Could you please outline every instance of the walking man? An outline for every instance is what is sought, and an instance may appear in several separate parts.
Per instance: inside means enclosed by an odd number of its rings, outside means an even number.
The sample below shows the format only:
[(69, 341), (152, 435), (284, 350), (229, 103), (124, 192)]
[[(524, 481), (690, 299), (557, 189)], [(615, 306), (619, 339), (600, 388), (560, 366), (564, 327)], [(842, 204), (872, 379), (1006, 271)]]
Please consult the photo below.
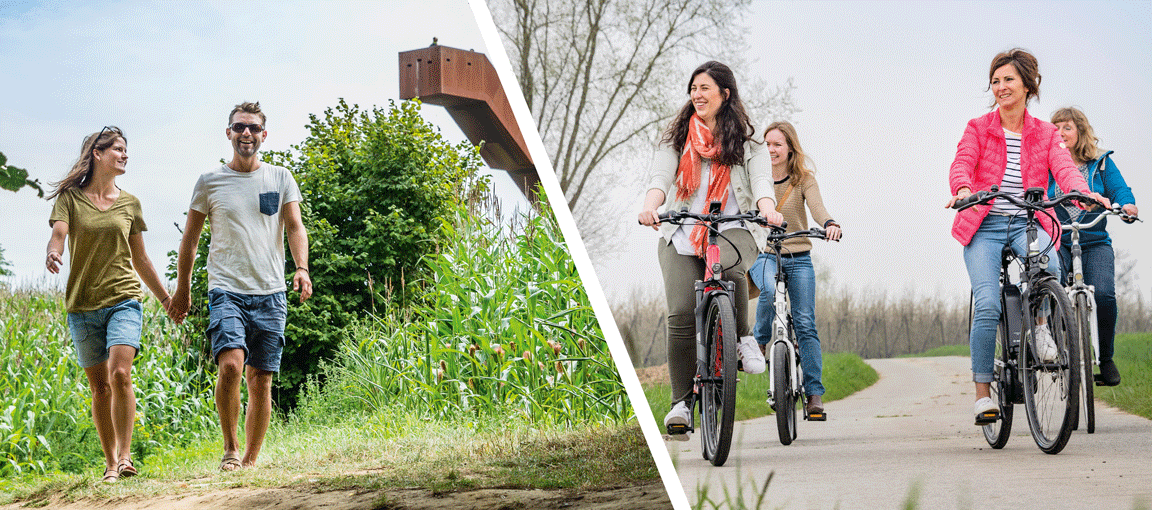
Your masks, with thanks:
[[(258, 151), (267, 134), (264, 115), (258, 103), (245, 102), (232, 109), (226, 133), (234, 150), (232, 161), (200, 176), (194, 190), (178, 257), (177, 287), (168, 312), (176, 322), (184, 320), (190, 306), (191, 275), (199, 239), (206, 217), (212, 228), (207, 266), (210, 318), (207, 333), (219, 371), (215, 398), (224, 440), (224, 452), (219, 469), (227, 471), (254, 465), (270, 422), (272, 377), (280, 368), (286, 318), (284, 240), (285, 230), (295, 269), (291, 284), (303, 303), (313, 294), (308, 267), (308, 238), (301, 219), (299, 187), (287, 169), (259, 161)], [(241, 405), (241, 369), (248, 385), (249, 400), (245, 422), (246, 445), (241, 457), (237, 431)]]

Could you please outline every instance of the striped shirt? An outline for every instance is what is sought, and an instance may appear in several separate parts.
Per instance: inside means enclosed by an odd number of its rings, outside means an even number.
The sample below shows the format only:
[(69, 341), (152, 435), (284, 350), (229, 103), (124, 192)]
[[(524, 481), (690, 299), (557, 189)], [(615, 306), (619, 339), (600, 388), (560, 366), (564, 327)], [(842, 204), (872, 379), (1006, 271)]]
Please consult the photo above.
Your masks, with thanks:
[[(1007, 160), (1004, 175), (999, 187), (1000, 191), (1008, 193), (1014, 196), (1023, 197), (1024, 191), (1020, 164), (1021, 144), (1022, 135), (1004, 128), (1007, 152)], [(1021, 213), (1022, 209), (1010, 203), (1006, 200), (998, 200), (993, 203), (990, 213), (994, 214), (1007, 215), (1015, 215)]]

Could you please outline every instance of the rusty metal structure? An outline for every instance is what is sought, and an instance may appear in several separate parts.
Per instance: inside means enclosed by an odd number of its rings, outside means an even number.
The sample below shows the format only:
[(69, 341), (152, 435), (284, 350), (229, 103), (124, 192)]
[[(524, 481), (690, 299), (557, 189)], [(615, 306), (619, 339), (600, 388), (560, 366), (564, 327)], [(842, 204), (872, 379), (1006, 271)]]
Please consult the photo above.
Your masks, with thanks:
[(442, 46), (434, 44), (428, 47), (399, 53), (399, 70), (400, 96), (402, 100), (417, 98), (426, 103), (444, 107), (472, 143), (481, 146), (481, 156), (489, 167), (507, 171), (525, 195), (535, 202), (538, 198), (534, 191), (539, 181), (539, 177), (496, 71), (483, 53)]

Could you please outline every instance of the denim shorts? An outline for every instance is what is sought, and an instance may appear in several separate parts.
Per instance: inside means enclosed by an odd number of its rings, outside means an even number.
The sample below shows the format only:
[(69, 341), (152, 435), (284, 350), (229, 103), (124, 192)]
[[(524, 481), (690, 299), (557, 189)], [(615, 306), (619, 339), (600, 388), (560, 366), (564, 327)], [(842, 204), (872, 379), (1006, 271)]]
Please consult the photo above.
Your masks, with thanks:
[(115, 305), (97, 310), (80, 312), (68, 312), (67, 321), (73, 341), (78, 364), (83, 368), (88, 368), (102, 363), (110, 357), (110, 347), (114, 345), (127, 345), (133, 347), (138, 355), (141, 347), (142, 309), (140, 302), (134, 299), (128, 299)]
[(283, 348), (287, 306), (285, 292), (263, 295), (251, 295), (235, 293), (216, 288), (209, 291), (209, 324), (207, 333), (212, 345), (213, 357), (216, 361), (223, 350), (242, 349), (245, 353), (245, 363), (255, 368), (271, 372), (278, 372)]

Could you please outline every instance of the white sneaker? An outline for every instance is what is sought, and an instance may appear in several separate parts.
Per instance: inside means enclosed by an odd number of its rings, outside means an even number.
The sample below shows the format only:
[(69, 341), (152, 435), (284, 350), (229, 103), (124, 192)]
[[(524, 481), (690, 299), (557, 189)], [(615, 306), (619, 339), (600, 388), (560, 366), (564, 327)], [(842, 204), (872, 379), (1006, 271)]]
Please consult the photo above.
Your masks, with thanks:
[(999, 408), (997, 403), (988, 397), (984, 397), (977, 400), (974, 407), (976, 425), (984, 425), (994, 423), (998, 417), (999, 413)]
[(764, 355), (761, 351), (757, 342), (753, 336), (745, 336), (740, 338), (738, 345), (738, 352), (745, 372), (751, 374), (759, 374), (764, 372), (766, 367), (766, 363)]
[(1038, 358), (1045, 363), (1050, 363), (1056, 361), (1059, 353), (1056, 345), (1053, 339), (1049, 326), (1045, 323), (1034, 327), (1035, 337), (1035, 345)]
[(664, 437), (666, 440), (687, 441), (691, 438), (691, 431), (685, 431), (681, 433), (673, 433), (668, 429), (672, 428), (687, 429), (691, 420), (691, 411), (684, 402), (678, 402), (666, 416), (664, 422), (666, 434)]

